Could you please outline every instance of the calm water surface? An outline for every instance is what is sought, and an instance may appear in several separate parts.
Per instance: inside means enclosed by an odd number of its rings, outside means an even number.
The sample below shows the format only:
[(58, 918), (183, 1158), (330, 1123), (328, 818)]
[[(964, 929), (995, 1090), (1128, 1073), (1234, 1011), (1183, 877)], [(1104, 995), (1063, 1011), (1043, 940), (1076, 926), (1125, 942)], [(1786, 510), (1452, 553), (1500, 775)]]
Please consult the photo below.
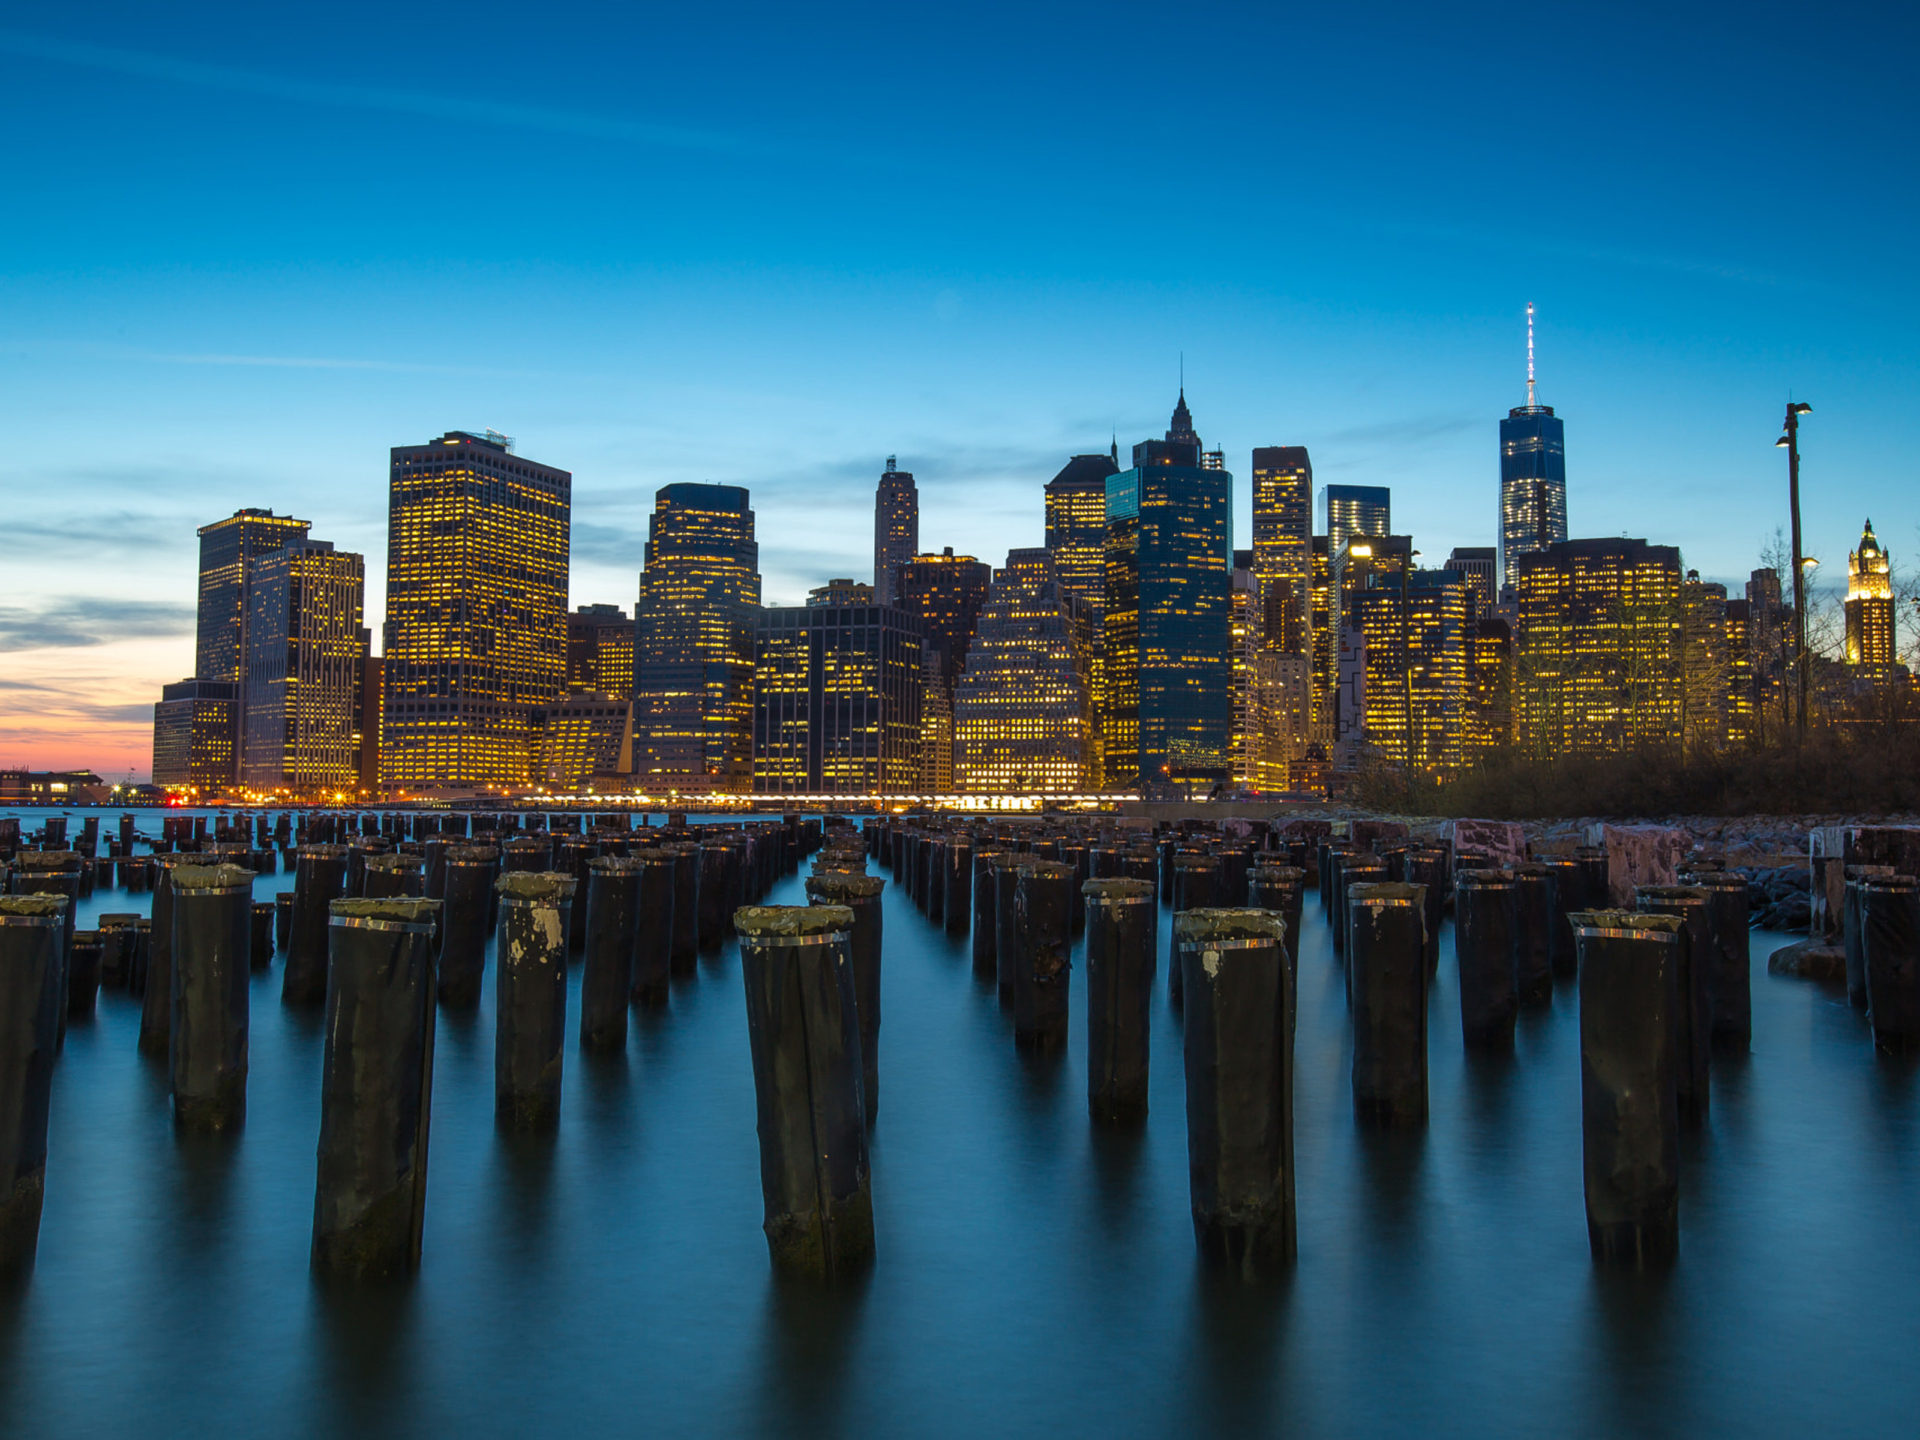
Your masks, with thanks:
[[(25, 1436), (398, 1435), (578, 1433), (1523, 1435), (1920, 1434), (1920, 1084), (1913, 1066), (1880, 1060), (1842, 996), (1764, 971), (1779, 936), (1755, 936), (1753, 1054), (1716, 1066), (1710, 1129), (1683, 1142), (1682, 1260), (1664, 1279), (1601, 1275), (1589, 1261), (1581, 1197), (1577, 1006), (1571, 989), (1522, 1019), (1515, 1055), (1490, 1061), (1463, 1054), (1448, 934), (1432, 1009), (1432, 1122), (1418, 1137), (1358, 1133), (1351, 1120), (1347, 1011), (1325, 928), (1309, 900), (1301, 957), (1296, 1112), (1300, 1262), (1291, 1280), (1255, 1288), (1223, 1283), (1196, 1264), (1188, 1210), (1179, 1027), (1160, 994), (1150, 1123), (1137, 1134), (1096, 1133), (1086, 1120), (1083, 975), (1069, 1054), (1050, 1064), (1020, 1057), (991, 990), (972, 978), (967, 939), (936, 932), (891, 885), (887, 893), (881, 1112), (871, 1151), (880, 1259), (864, 1285), (834, 1294), (776, 1284), (762, 1237), (752, 1090), (737, 951), (707, 957), (661, 1015), (637, 1015), (625, 1055), (604, 1060), (568, 1047), (561, 1131), (540, 1141), (496, 1135), (492, 1122), (492, 990), (476, 1015), (439, 1017), (424, 1265), (413, 1283), (345, 1298), (315, 1287), (307, 1269), (321, 1060), (319, 1017), (281, 1008), (279, 963), (254, 981), (248, 1125), (236, 1138), (182, 1140), (171, 1129), (163, 1066), (137, 1056), (138, 1002), (105, 994), (95, 1020), (73, 1026), (57, 1073), (39, 1267), (22, 1293), (0, 1296), (0, 1430)], [(101, 893), (82, 912), (147, 907), (148, 897)], [(263, 899), (293, 881), (276, 874), (256, 883)], [(771, 901), (804, 902), (794, 878)]]

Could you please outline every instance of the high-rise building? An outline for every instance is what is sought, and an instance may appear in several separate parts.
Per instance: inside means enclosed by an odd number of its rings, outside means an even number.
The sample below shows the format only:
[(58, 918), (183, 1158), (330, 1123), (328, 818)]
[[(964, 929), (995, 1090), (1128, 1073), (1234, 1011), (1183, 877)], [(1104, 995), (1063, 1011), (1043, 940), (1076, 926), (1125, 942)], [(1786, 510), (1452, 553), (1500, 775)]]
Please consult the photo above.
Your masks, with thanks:
[(948, 793), (952, 783), (952, 700), (954, 686), (966, 663), (981, 608), (985, 603), (993, 574), (992, 567), (970, 556), (956, 556), (950, 546), (941, 553), (919, 555), (897, 569), (898, 593), (895, 604), (912, 618), (922, 639), (924, 672), (923, 701), (922, 777), (917, 788), (923, 793)]
[(1467, 583), (1472, 596), (1476, 616), (1491, 614), (1495, 608), (1497, 591), (1497, 547), (1454, 547), (1442, 568), (1461, 576)]
[(1288, 790), (1293, 762), (1303, 755), (1310, 728), (1311, 693), (1308, 657), (1287, 652), (1264, 638), (1263, 586), (1254, 567), (1257, 551), (1235, 551), (1230, 614), (1230, 641), (1232, 648), (1231, 707), (1232, 722), (1231, 755), (1232, 777), (1237, 784), (1260, 791)]
[(1479, 614), (1472, 627), (1469, 681), (1469, 717), (1466, 758), (1469, 765), (1509, 749), (1513, 742), (1513, 637), (1511, 623), (1501, 615)]
[(1681, 735), (1681, 574), (1678, 550), (1635, 538), (1565, 540), (1519, 557), (1515, 579), (1519, 621), (1515, 652), (1515, 706), (1523, 744), (1542, 755), (1594, 754), (1676, 744)]
[(1853, 666), (1890, 667), (1895, 663), (1895, 620), (1890, 558), (1878, 541), (1869, 519), (1856, 549), (1849, 553), (1848, 568), (1849, 585), (1845, 603), (1845, 662)]
[(922, 725), (922, 651), (913, 619), (895, 606), (879, 604), (870, 585), (837, 579), (813, 591), (804, 607), (764, 607), (756, 616), (752, 724), (752, 788), (756, 794), (859, 794), (914, 793), (920, 781)]
[(891, 605), (897, 600), (897, 571), (919, 553), (919, 513), (917, 489), (913, 473), (897, 469), (896, 457), (890, 456), (876, 491), (874, 545), (874, 588), (878, 604)]
[(1086, 785), (1090, 708), (1083, 654), (1075, 642), (1067, 597), (1062, 596), (1047, 548), (1010, 550), (1006, 565), (996, 573), (967, 668), (956, 683), (953, 706), (955, 746), (954, 782), (958, 790), (975, 793), (1076, 793)]
[[(1093, 716), (1101, 714), (1104, 706), (1104, 658), (1100, 640), (1105, 590), (1106, 482), (1118, 469), (1117, 440), (1107, 454), (1074, 456), (1045, 488), (1046, 546), (1052, 559), (1057, 585), (1072, 618), (1076, 643), (1084, 656)], [(1091, 789), (1103, 784), (1102, 733), (1097, 723), (1090, 736), (1086, 785)]]
[(950, 546), (941, 553), (917, 555), (897, 569), (899, 585), (894, 603), (917, 621), (925, 648), (939, 659), (940, 672), (950, 690), (953, 681), (964, 668), (979, 616), (993, 578), (993, 568), (971, 556), (956, 556)]
[(1199, 444), (1182, 394), (1165, 441), (1144, 441), (1134, 447), (1132, 467), (1107, 481), (1106, 590), (1102, 631), (1104, 783), (1110, 786), (1192, 786), (1216, 783), (1229, 777), (1231, 659), (1229, 649), (1232, 477), (1228, 471), (1201, 468)]
[(191, 678), (163, 686), (162, 699), (155, 704), (152, 770), (153, 784), (167, 788), (192, 789), (208, 796), (224, 792), (234, 783), (236, 768), (238, 689), (237, 683)]
[(631, 695), (634, 687), (634, 623), (619, 606), (595, 604), (579, 606), (567, 616), (567, 692)]
[(248, 582), (247, 653), (241, 690), (239, 778), (243, 785), (260, 792), (288, 791), (306, 796), (355, 794), (360, 787), (362, 670), (371, 639), (363, 623), (364, 557), (336, 550), (327, 542), (299, 538), (255, 559)]
[(1728, 741), (1731, 667), (1727, 641), (1727, 593), (1725, 585), (1702, 581), (1697, 570), (1688, 570), (1681, 586), (1681, 677), (1683, 742), (1690, 753), (1721, 751)]
[(634, 673), (635, 708), (633, 752), (636, 784), (648, 791), (745, 792), (753, 779), (755, 613), (762, 597), (754, 514), (744, 487), (686, 483), (666, 485), (656, 492), (635, 614)]
[(1754, 743), (1763, 745), (1782, 736), (1789, 722), (1790, 688), (1787, 683), (1788, 657), (1791, 653), (1792, 611), (1783, 601), (1780, 571), (1765, 566), (1753, 570), (1745, 587), (1747, 605), (1747, 651), (1752, 695)]
[(1045, 543), (1052, 560), (1057, 585), (1064, 600), (1086, 607), (1095, 618), (1100, 614), (1104, 583), (1105, 494), (1107, 478), (1118, 471), (1116, 444), (1113, 453), (1076, 455), (1045, 485)]
[(357, 750), (357, 785), (359, 790), (370, 795), (378, 794), (381, 782), (380, 751), (383, 732), (384, 700), (384, 659), (364, 654), (360, 664), (360, 682), (358, 686), (355, 735)]
[(306, 539), (311, 522), (275, 515), (271, 509), (245, 509), (196, 531), (200, 542), (195, 678), (239, 686), (246, 662), (247, 588), (255, 561), (291, 541)]
[(1314, 739), (1324, 747), (1333, 741), (1337, 638), (1333, 622), (1333, 586), (1329, 535), (1314, 535), (1311, 542), (1310, 603), (1312, 643), (1311, 673), (1312, 691), (1312, 732)]
[(532, 710), (560, 695), (565, 685), (571, 474), (517, 455), (505, 435), (451, 431), (433, 442), (391, 450), (382, 769), (384, 784), (402, 790), (435, 787), (517, 787), (528, 783)]
[(1289, 654), (1312, 654), (1311, 608), (1313, 478), (1308, 450), (1302, 446), (1257, 447), (1252, 453), (1252, 567), (1259, 584), (1263, 640)]
[(1325, 506), (1329, 556), (1337, 558), (1344, 552), (1349, 541), (1354, 535), (1383, 535), (1391, 532), (1391, 492), (1389, 487), (1345, 485), (1327, 485), (1323, 491)]
[(1533, 334), (1533, 306), (1528, 306), (1527, 404), (1510, 410), (1508, 418), (1500, 422), (1500, 507), (1499, 526), (1502, 586), (1514, 586), (1517, 559), (1568, 539), (1568, 525), (1563, 421), (1557, 418), (1552, 407), (1536, 404)]
[(1472, 708), (1470, 620), (1473, 604), (1466, 579), (1447, 570), (1413, 570), (1404, 565), (1369, 573), (1367, 585), (1351, 593), (1349, 605), (1353, 628), (1363, 638), (1365, 672), (1362, 732), (1368, 752), (1384, 762), (1423, 773), (1456, 770), (1465, 764)]

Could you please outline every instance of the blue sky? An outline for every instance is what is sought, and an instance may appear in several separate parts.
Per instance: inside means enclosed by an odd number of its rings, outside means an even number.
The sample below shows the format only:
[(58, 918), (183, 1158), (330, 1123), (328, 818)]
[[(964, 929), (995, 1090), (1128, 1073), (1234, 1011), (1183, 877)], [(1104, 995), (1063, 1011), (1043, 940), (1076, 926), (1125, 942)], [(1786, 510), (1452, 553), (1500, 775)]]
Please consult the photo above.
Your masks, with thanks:
[(871, 487), (889, 453), (920, 476), (923, 542), (992, 558), (1040, 539), (1041, 485), (1068, 455), (1164, 430), (1182, 356), (1197, 427), (1243, 479), (1253, 445), (1306, 443), (1321, 481), (1385, 484), (1430, 564), (1454, 545), (1493, 543), (1497, 419), (1524, 397), (1523, 307), (1539, 306), (1541, 398), (1566, 418), (1572, 531), (1674, 542), (1708, 576), (1742, 578), (1784, 513), (1784, 463), (1771, 444), (1789, 393), (1815, 403), (1804, 434), (1809, 547), (1835, 575), (1868, 513), (1899, 559), (1918, 548), (1913, 19), (1905, 9), (1850, 6), (894, 7), (90, 6), (14, 3), (1, 24), (0, 398), (7, 525), (0, 579), (0, 760), (142, 770), (157, 686), (190, 671), (195, 526), (251, 503), (311, 518), (316, 535), (366, 552), (374, 628), (383, 606), (386, 447), (487, 425), (575, 475), (574, 601), (631, 604), (652, 491), (682, 479), (746, 484), (754, 493), (769, 600), (870, 568)]

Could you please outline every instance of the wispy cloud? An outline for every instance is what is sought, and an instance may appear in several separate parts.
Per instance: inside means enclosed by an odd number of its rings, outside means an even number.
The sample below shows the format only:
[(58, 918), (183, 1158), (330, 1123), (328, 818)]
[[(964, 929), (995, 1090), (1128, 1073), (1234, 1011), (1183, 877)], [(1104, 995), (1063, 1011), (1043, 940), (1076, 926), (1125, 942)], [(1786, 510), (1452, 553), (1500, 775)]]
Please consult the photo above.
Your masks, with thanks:
[(166, 352), (117, 347), (88, 346), (92, 353), (131, 361), (175, 365), (327, 370), (389, 373), (436, 374), (501, 378), (526, 378), (535, 372), (487, 367), (390, 360), (373, 358), (247, 354), (212, 352)]
[(1351, 446), (1372, 445), (1394, 446), (1419, 444), (1480, 428), (1486, 423), (1483, 417), (1446, 416), (1424, 416), (1400, 420), (1376, 422), (1342, 429), (1326, 437), (1331, 444)]
[(0, 653), (63, 648), (87, 648), (121, 640), (173, 637), (192, 631), (196, 614), (192, 606), (111, 598), (61, 597), (41, 606), (0, 606)]
[(294, 102), (418, 116), (435, 119), (519, 129), (659, 148), (745, 155), (773, 153), (770, 147), (727, 133), (503, 101), (297, 78), (166, 55), (62, 40), (15, 31), (0, 31), (0, 49), (17, 55), (108, 72)]

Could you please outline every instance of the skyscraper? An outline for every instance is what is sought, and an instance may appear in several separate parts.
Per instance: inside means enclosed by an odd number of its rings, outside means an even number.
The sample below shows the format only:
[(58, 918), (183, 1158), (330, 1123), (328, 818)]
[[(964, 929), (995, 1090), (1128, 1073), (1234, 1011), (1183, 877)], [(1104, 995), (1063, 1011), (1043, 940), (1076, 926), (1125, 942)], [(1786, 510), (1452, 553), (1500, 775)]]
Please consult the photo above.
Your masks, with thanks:
[(897, 599), (897, 570), (919, 553), (919, 515), (917, 490), (913, 473), (897, 469), (896, 457), (890, 456), (876, 491), (874, 545), (874, 587), (877, 604), (890, 605)]
[(1513, 587), (1518, 558), (1568, 539), (1568, 527), (1563, 424), (1550, 406), (1536, 405), (1533, 334), (1533, 306), (1528, 304), (1527, 400), (1525, 406), (1513, 408), (1500, 424), (1501, 462), (1500, 515), (1501, 584)]
[(237, 738), (238, 684), (191, 678), (163, 686), (163, 696), (154, 708), (152, 775), (154, 785), (213, 794), (224, 790), (234, 782)]
[(1274, 792), (1289, 789), (1293, 761), (1304, 753), (1310, 726), (1311, 693), (1308, 656), (1287, 652), (1265, 640), (1261, 582), (1255, 571), (1255, 551), (1235, 551), (1229, 628), (1232, 648), (1231, 710), (1232, 720), (1231, 753), (1232, 779), (1251, 789)]
[(1084, 607), (1097, 623), (1104, 587), (1105, 496), (1107, 478), (1118, 471), (1117, 454), (1074, 455), (1045, 487), (1045, 543), (1052, 560), (1055, 581), (1064, 600)]
[(529, 781), (531, 711), (562, 694), (565, 682), (571, 474), (517, 455), (503, 434), (452, 431), (426, 444), (391, 450), (387, 598), (384, 653), (385, 715), (381, 761), (384, 783), (397, 788), (519, 786)]
[(1133, 467), (1107, 480), (1106, 590), (1103, 628), (1104, 697), (1101, 721), (1107, 785), (1202, 784), (1226, 779), (1229, 772), (1231, 662), (1229, 640), (1232, 477), (1228, 471), (1202, 468), (1199, 443), (1182, 393), (1165, 441), (1145, 441), (1133, 447)]
[(1849, 554), (1848, 567), (1849, 584), (1845, 604), (1845, 661), (1851, 666), (1892, 666), (1895, 658), (1895, 622), (1890, 559), (1876, 538), (1869, 518), (1857, 548)]
[(1455, 547), (1442, 567), (1464, 578), (1472, 594), (1476, 616), (1492, 614), (1496, 601), (1497, 547)]
[(595, 604), (579, 606), (567, 616), (567, 692), (631, 696), (634, 686), (634, 623), (619, 606)]
[(197, 679), (240, 685), (246, 661), (247, 585), (255, 561), (291, 541), (305, 539), (311, 522), (275, 515), (271, 509), (244, 509), (225, 519), (198, 529), (200, 547), (195, 672)]
[(1365, 693), (1364, 737), (1371, 751), (1386, 762), (1424, 772), (1457, 770), (1465, 763), (1471, 705), (1470, 593), (1465, 579), (1449, 570), (1403, 570), (1372, 575), (1370, 585), (1352, 595), (1353, 625), (1364, 636)]
[(985, 604), (993, 573), (990, 566), (970, 556), (955, 556), (950, 546), (941, 553), (918, 555), (895, 572), (898, 585), (897, 607), (911, 618), (923, 642), (923, 677), (921, 777), (917, 788), (923, 793), (946, 793), (952, 789), (953, 765), (952, 701), (954, 686), (967, 661), (981, 608)]
[(1312, 570), (1312, 469), (1307, 449), (1302, 446), (1257, 447), (1252, 453), (1252, 568), (1259, 585), (1263, 640), (1289, 654), (1310, 655), (1312, 650), (1310, 583)]
[(1728, 738), (1731, 668), (1728, 650), (1727, 593), (1725, 585), (1702, 581), (1697, 570), (1688, 570), (1680, 588), (1681, 628), (1680, 673), (1682, 692), (1683, 741), (1689, 753), (1715, 752), (1725, 747)]
[(1090, 722), (1087, 681), (1080, 648), (1075, 644), (1067, 601), (1061, 595), (1048, 549), (1010, 550), (1006, 565), (996, 573), (967, 668), (956, 684), (953, 709), (956, 788), (973, 793), (1074, 793), (1085, 785)]
[(1337, 561), (1354, 535), (1384, 535), (1391, 532), (1391, 492), (1389, 487), (1346, 485), (1328, 485), (1324, 490), (1329, 555)]
[(1681, 575), (1678, 550), (1634, 538), (1566, 540), (1519, 557), (1515, 577), (1519, 622), (1515, 645), (1515, 707), (1523, 742), (1540, 755), (1603, 753), (1677, 742), (1681, 729)]
[(256, 559), (248, 584), (247, 654), (241, 692), (239, 777), (244, 786), (261, 791), (289, 790), (300, 795), (352, 794), (360, 787), (362, 669), (370, 638), (363, 624), (364, 564), (361, 555), (337, 551), (327, 542), (298, 538)]
[(855, 794), (912, 793), (920, 778), (922, 656), (918, 629), (898, 607), (878, 604), (871, 586), (838, 579), (813, 591), (804, 607), (764, 607), (756, 616), (752, 721), (752, 790), (772, 794)]
[(633, 752), (636, 783), (648, 791), (743, 792), (750, 786), (753, 770), (754, 615), (762, 597), (754, 516), (745, 487), (673, 483), (656, 491), (635, 615), (635, 715)]

